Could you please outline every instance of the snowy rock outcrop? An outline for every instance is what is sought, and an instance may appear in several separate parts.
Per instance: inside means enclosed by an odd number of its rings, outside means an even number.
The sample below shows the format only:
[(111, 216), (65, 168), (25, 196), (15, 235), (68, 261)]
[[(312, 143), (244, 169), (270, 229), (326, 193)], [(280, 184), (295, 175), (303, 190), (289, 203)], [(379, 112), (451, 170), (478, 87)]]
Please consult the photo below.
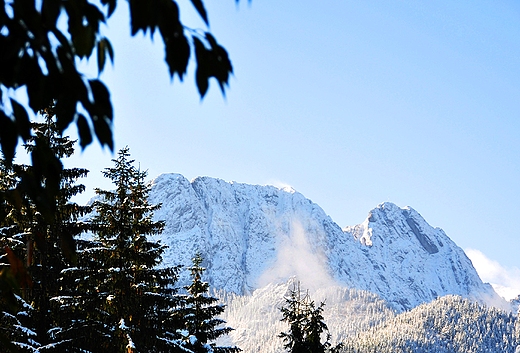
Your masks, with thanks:
[(377, 294), (398, 310), (406, 310), (449, 293), (488, 302), (493, 299), (499, 305), (503, 303), (491, 286), (482, 282), (464, 252), (440, 229), (431, 227), (412, 207), (401, 208), (391, 203), (383, 203), (373, 210), (362, 224), (342, 229), (318, 206), (294, 190), (235, 183), (207, 177), (199, 177), (190, 182), (180, 174), (162, 174), (154, 180), (150, 199), (151, 203), (162, 203), (162, 207), (154, 216), (167, 224), (160, 241), (169, 246), (165, 255), (167, 265), (188, 264), (198, 250), (206, 260), (208, 280), (213, 287), (240, 294), (247, 294), (270, 283), (280, 283), (295, 275), (300, 279), (303, 287), (313, 289), (337, 285), (369, 291)]

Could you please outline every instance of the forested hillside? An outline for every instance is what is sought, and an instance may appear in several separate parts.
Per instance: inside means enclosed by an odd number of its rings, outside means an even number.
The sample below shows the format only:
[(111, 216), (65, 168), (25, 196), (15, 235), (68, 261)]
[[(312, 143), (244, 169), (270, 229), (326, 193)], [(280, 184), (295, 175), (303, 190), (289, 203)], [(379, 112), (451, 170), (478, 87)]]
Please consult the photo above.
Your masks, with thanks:
[[(341, 352), (372, 353), (383, 353), (410, 352), (417, 353), (491, 353), (500, 352), (515, 353), (520, 341), (516, 315), (492, 307), (488, 307), (458, 296), (447, 296), (419, 306), (409, 311), (399, 314), (390, 309), (385, 302), (372, 293), (363, 291), (336, 287), (319, 290), (310, 294), (316, 302), (325, 301), (324, 320), (329, 329), (332, 346), (342, 344)], [(276, 335), (288, 328), (281, 320), (280, 308), (293, 283), (289, 282), (283, 285), (270, 286), (254, 292), (252, 296), (243, 296), (219, 294), (228, 307), (224, 317), (236, 330), (230, 334), (230, 338), (247, 352), (283, 352), (283, 342)]]
[(410, 311), (397, 316), (343, 341), (344, 345), (344, 352), (373, 352), (388, 353), (393, 352), (436, 353), (492, 353), (496, 352), (511, 353), (518, 352), (517, 348), (520, 343), (518, 325), (516, 316), (495, 308), (488, 308), (484, 306), (456, 296), (447, 296), (426, 304), (422, 305)]
[[(218, 292), (216, 296), (222, 299), (227, 307), (223, 317), (235, 330), (229, 334), (229, 338), (246, 352), (283, 352), (283, 341), (277, 337), (279, 333), (287, 329), (286, 324), (280, 321), (282, 317), (279, 309), (283, 306), (284, 299), (294, 284), (294, 278), (286, 283), (277, 285), (272, 284), (256, 291), (250, 296), (243, 296)], [(338, 344), (344, 339), (366, 330), (396, 315), (382, 299), (370, 292), (339, 287), (323, 288), (312, 293), (312, 298), (318, 302), (325, 301), (324, 316), (330, 332), (332, 345)]]

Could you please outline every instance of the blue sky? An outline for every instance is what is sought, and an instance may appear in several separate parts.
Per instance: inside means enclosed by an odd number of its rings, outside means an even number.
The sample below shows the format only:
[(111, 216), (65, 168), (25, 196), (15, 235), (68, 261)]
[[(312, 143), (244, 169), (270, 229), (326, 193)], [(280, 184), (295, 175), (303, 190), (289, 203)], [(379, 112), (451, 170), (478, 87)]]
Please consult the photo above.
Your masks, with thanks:
[[(383, 201), (391, 201), (402, 207), (409, 205), (421, 213), (431, 225), (442, 228), (461, 248), (473, 248), (514, 272), (519, 268), (520, 234), (516, 213), (520, 190), (520, 4), (516, 1), (289, 1), (228, 1), (206, 2), (212, 32), (229, 53), (235, 69), (225, 99), (214, 81), (206, 98), (201, 101), (194, 87), (194, 65), (181, 85), (177, 77), (171, 82), (163, 57), (161, 38), (157, 35), (152, 43), (141, 35), (130, 39), (126, 5), (122, 3), (104, 30), (115, 48), (115, 65), (107, 68), (102, 78), (110, 87), (115, 110), (115, 140), (117, 149), (129, 145), (133, 156), (152, 177), (169, 172), (181, 173), (188, 178), (208, 176), (252, 184), (288, 184), (319, 205), (342, 227), (361, 223), (369, 211)], [(71, 160), (69, 164), (84, 165), (92, 171), (86, 183), (88, 188), (110, 186), (99, 171), (110, 165), (111, 154), (94, 144)], [(204, 26), (188, 1), (181, 1), (181, 15), (187, 25), (204, 30)]]

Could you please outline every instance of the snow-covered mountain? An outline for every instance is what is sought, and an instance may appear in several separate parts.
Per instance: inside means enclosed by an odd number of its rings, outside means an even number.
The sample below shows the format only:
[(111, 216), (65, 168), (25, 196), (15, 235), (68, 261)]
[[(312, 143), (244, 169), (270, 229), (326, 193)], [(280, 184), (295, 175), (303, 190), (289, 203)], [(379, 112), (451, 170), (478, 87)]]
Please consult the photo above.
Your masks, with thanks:
[(317, 205), (292, 189), (279, 189), (275, 187), (241, 184), (208, 177), (199, 177), (190, 182), (180, 174), (162, 174), (154, 180), (150, 197), (151, 203), (161, 203), (162, 207), (154, 216), (167, 223), (160, 240), (169, 247), (165, 255), (167, 265), (188, 264), (196, 252), (200, 252), (206, 260), (208, 281), (214, 288), (241, 294), (247, 294), (270, 283), (281, 283), (293, 276), (297, 277), (305, 288), (315, 289), (330, 286), (341, 286), (369, 291), (378, 295), (399, 311), (411, 308), (444, 295), (453, 294), (501, 305), (506, 304), (494, 291), (490, 285), (482, 282), (467, 256), (441, 229), (431, 227), (418, 212), (409, 207), (401, 208), (391, 203), (383, 203), (372, 210), (362, 224), (342, 229)]

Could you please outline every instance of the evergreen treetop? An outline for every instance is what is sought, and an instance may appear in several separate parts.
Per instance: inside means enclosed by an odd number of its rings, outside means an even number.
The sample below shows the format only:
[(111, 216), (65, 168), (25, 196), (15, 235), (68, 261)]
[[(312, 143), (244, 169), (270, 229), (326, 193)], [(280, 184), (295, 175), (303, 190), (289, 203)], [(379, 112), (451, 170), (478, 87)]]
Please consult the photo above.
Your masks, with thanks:
[[(289, 325), (289, 331), (280, 333), (278, 337), (282, 338), (284, 342), (284, 348), (292, 353), (323, 353), (330, 347), (328, 329), (322, 314), (325, 303), (321, 303), (316, 307), (315, 303), (310, 298), (308, 293), (302, 294), (299, 283), (299, 284), (289, 291), (289, 295), (285, 299), (285, 305), (280, 308), (282, 315), (281, 321), (286, 321)], [(326, 342), (321, 342), (323, 333), (326, 333)]]
[(198, 252), (192, 260), (192, 266), (188, 268), (191, 273), (191, 284), (185, 287), (188, 293), (183, 300), (183, 307), (180, 311), (183, 318), (186, 333), (184, 336), (184, 347), (195, 353), (204, 353), (208, 352), (223, 353), (237, 353), (242, 350), (235, 346), (227, 347), (221, 346), (217, 346), (214, 341), (232, 331), (232, 328), (224, 326), (225, 321), (217, 317), (219, 315), (223, 313), (225, 309), (224, 305), (217, 304), (218, 299), (209, 295), (209, 284), (201, 279), (206, 269), (202, 266), (203, 258)]
[[(2, 226), (0, 234), (5, 255), (10, 259), (9, 268), (19, 277), (17, 282), (22, 285), (19, 295), (15, 297), (18, 309), (10, 316), (4, 311), (6, 322), (16, 322), (17, 331), (7, 330), (11, 333), (9, 339), (18, 346), (30, 349), (54, 344), (52, 333), (53, 329), (60, 324), (51, 304), (53, 298), (59, 296), (61, 289), (58, 282), (61, 272), (75, 262), (74, 237), (88, 228), (87, 224), (77, 220), (89, 211), (91, 207), (78, 205), (70, 200), (85, 189), (83, 185), (77, 183), (78, 179), (87, 175), (88, 170), (81, 168), (64, 169), (61, 160), (69, 157), (73, 154), (75, 141), (59, 132), (53, 105), (41, 112), (43, 121), (30, 123), (33, 133), (24, 146), (34, 159), (43, 149), (55, 156), (56, 164), (34, 163), (30, 166), (1, 162), (0, 188), (2, 193)], [(53, 178), (38, 177), (38, 168), (54, 168), (56, 172)], [(43, 204), (49, 212), (45, 215), (35, 209), (38, 204)], [(51, 188), (53, 197), (38, 197), (46, 193)]]
[(153, 220), (153, 214), (161, 205), (152, 205), (147, 201), (151, 186), (145, 182), (146, 174), (135, 167), (127, 147), (119, 151), (113, 167), (106, 168), (103, 174), (112, 181), (115, 187), (114, 191), (95, 189), (100, 199), (93, 204), (97, 214), (92, 221), (96, 244), (82, 251), (90, 283), (84, 283), (84, 288), (95, 288), (95, 292), (88, 299), (86, 303), (90, 307), (97, 307), (98, 314), (89, 316), (87, 320), (103, 323), (106, 329), (104, 335), (111, 336), (111, 341), (104, 340), (106, 349), (116, 352), (126, 352), (127, 348), (139, 352), (166, 352), (178, 350), (176, 330), (178, 325), (170, 311), (177, 305), (176, 291), (173, 286), (177, 278), (177, 268), (156, 268), (161, 262), (165, 246), (157, 242), (150, 241), (147, 236), (161, 234), (165, 222)]

